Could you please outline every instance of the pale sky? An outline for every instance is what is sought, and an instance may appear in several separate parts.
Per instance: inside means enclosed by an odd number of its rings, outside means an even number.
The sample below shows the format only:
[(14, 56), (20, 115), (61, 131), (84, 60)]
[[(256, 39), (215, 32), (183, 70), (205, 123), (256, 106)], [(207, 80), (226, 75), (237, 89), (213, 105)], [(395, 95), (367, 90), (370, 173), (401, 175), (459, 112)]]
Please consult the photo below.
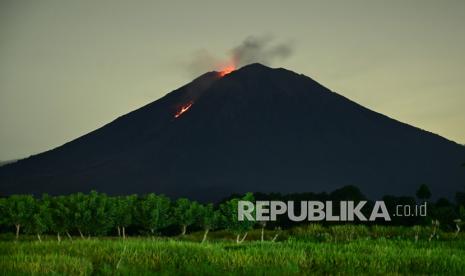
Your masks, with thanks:
[(0, 160), (21, 158), (53, 148), (98, 128), (119, 116), (155, 100), (190, 81), (194, 77), (188, 68), (196, 52), (206, 51), (220, 58), (226, 58), (230, 50), (249, 36), (271, 35), (278, 41), (291, 41), (295, 51), (289, 58), (274, 62), (271, 67), (283, 67), (309, 76), (332, 90), (376, 111), (396, 119), (444, 136), (459, 143), (465, 143), (465, 1), (371, 1), (130, 1), (0, 0)]

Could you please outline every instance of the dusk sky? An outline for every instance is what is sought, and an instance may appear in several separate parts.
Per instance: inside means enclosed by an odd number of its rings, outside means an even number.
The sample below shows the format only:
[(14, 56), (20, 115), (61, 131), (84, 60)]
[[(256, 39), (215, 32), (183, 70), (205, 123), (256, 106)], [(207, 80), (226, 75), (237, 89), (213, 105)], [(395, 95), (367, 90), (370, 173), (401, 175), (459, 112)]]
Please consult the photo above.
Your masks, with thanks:
[(53, 148), (98, 128), (120, 116), (146, 104), (185, 84), (204, 71), (219, 69), (211, 60), (227, 61), (233, 49), (250, 36), (269, 39), (269, 47), (284, 45), (290, 49), (287, 55), (269, 60), (270, 67), (282, 67), (309, 76), (330, 89), (377, 112), (438, 134), (461, 144), (465, 143), (465, 1), (349, 1), (319, 1), (294, 1), (286, 4), (282, 1), (172, 1), (10, 1), (0, 0), (0, 160), (21, 158)]

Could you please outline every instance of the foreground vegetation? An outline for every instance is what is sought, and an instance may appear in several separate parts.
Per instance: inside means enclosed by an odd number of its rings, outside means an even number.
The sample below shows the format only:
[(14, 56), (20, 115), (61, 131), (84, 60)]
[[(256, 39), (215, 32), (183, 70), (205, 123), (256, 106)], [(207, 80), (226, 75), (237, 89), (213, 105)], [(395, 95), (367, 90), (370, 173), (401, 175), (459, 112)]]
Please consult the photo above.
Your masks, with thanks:
[[(80, 193), (57, 196), (43, 195), (39, 198), (28, 195), (16, 195), (0, 198), (0, 232), (15, 232), (17, 240), (22, 233), (36, 236), (39, 241), (44, 234), (54, 234), (59, 242), (65, 236), (78, 235), (82, 237), (107, 236), (126, 236), (128, 230), (131, 235), (152, 235), (164, 236), (183, 235), (192, 230), (204, 230), (204, 241), (210, 231), (224, 229), (234, 234), (238, 243), (243, 240), (254, 226), (271, 229), (293, 227), (299, 224), (291, 221), (285, 216), (280, 216), (277, 221), (270, 222), (250, 220), (238, 221), (238, 200), (267, 200), (297, 201), (304, 200), (335, 201), (332, 213), (339, 213), (337, 201), (350, 200), (355, 202), (364, 201), (370, 205), (374, 205), (354, 186), (347, 186), (327, 194), (304, 193), (287, 195), (250, 193), (235, 196), (216, 204), (204, 204), (184, 198), (173, 200), (163, 195), (149, 194), (145, 195), (111, 196), (93, 191), (88, 194)], [(426, 185), (422, 185), (417, 192), (417, 198), (385, 196), (383, 199), (392, 218), (392, 222), (376, 221), (375, 224), (383, 224), (411, 226), (416, 225), (430, 225), (432, 221), (444, 230), (460, 232), (465, 216), (465, 194), (457, 192), (456, 205), (443, 198), (429, 203), (431, 193)], [(428, 205), (426, 216), (392, 216), (399, 205), (414, 210), (421, 201)], [(297, 203), (296, 210), (300, 214), (300, 207)]]
[[(394, 217), (390, 224), (377, 222), (365, 225), (354, 225), (329, 222), (313, 223), (292, 223), (284, 219), (273, 222), (259, 221), (238, 221), (237, 214), (238, 200), (327, 200), (366, 200), (356, 187), (349, 186), (326, 194), (311, 194), (280, 195), (248, 194), (234, 197), (217, 204), (203, 204), (183, 198), (174, 201), (162, 195), (149, 194), (142, 196), (110, 196), (95, 192), (87, 194), (80, 193), (63, 196), (43, 196), (38, 198), (28, 195), (15, 195), (0, 199), (0, 274), (93, 275), (141, 275), (152, 274), (177, 275), (268, 274), (284, 275), (300, 274), (434, 274), (465, 275), (465, 233), (461, 229), (465, 220), (465, 194), (458, 193), (455, 205), (444, 198), (428, 204), (428, 217)], [(389, 209), (400, 204), (414, 207), (417, 203), (426, 201), (432, 196), (426, 186), (421, 186), (416, 197), (383, 197)]]
[(275, 231), (265, 232), (265, 241), (260, 241), (261, 232), (258, 228), (252, 231), (243, 243), (237, 244), (234, 236), (225, 231), (212, 232), (209, 242), (201, 243), (203, 232), (196, 232), (188, 235), (169, 238), (144, 237), (116, 238), (65, 239), (59, 243), (53, 236), (43, 237), (43, 241), (39, 242), (32, 236), (24, 236), (15, 243), (13, 235), (3, 235), (0, 244), (0, 266), (4, 274), (45, 274), (96, 275), (135, 274), (195, 275), (250, 274), (315, 274), (338, 273), (365, 274), (380, 273), (461, 275), (465, 274), (465, 237), (461, 234), (457, 236), (452, 233), (439, 233), (433, 240), (429, 239), (431, 229), (426, 228), (394, 227), (339, 226), (329, 227), (313, 225), (283, 231), (276, 242), (269, 241), (275, 236)]

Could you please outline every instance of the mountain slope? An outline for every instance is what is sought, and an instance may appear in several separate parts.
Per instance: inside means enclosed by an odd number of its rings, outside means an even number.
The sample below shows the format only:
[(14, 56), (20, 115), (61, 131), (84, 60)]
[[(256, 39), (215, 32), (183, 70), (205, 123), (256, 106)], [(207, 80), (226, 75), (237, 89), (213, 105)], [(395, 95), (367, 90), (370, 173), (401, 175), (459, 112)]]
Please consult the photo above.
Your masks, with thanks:
[[(189, 84), (148, 105), (126, 115), (97, 130), (55, 149), (0, 168), (0, 193), (67, 193), (94, 189), (112, 194), (157, 192), (175, 197), (182, 196), (203, 200), (217, 200), (234, 192), (258, 191), (267, 192), (297, 192), (330, 190), (350, 183), (359, 187), (367, 194), (374, 197), (386, 194), (413, 194), (420, 183), (428, 183), (436, 196), (450, 196), (464, 186), (465, 174), (460, 166), (465, 159), (465, 148), (439, 136), (399, 122), (365, 108), (331, 91), (309, 78), (284, 69), (272, 69), (259, 64), (251, 64), (222, 77), (216, 72), (206, 73)], [(176, 118), (183, 106), (186, 111)]]

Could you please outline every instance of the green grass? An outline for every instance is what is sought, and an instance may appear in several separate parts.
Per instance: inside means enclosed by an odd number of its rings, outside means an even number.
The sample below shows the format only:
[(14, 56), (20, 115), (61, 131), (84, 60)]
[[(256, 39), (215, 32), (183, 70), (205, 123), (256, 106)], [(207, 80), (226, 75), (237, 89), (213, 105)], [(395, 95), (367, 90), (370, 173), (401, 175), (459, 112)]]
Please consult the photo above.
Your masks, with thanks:
[[(445, 235), (428, 243), (426, 233), (417, 242), (411, 237), (410, 228), (400, 229), (389, 228), (375, 229), (365, 227), (325, 228), (316, 226), (297, 228), (283, 233), (279, 242), (258, 242), (259, 231), (253, 231), (244, 243), (236, 245), (231, 234), (222, 231), (214, 232), (207, 243), (199, 244), (201, 233), (194, 233), (180, 240), (176, 238), (155, 238), (133, 237), (124, 241), (116, 238), (103, 238), (86, 240), (76, 239), (72, 241), (65, 239), (59, 244), (52, 236), (45, 237), (43, 242), (34, 241), (31, 237), (24, 237), (18, 242), (2, 240), (0, 244), (0, 273), (7, 274), (99, 275), (143, 275), (152, 274), (175, 275), (188, 275), (273, 274), (277, 275), (342, 273), (347, 274), (436, 274), (463, 275), (465, 271), (465, 240), (462, 235), (457, 238)], [(274, 232), (268, 232), (267, 238), (272, 236)], [(385, 237), (379, 237), (380, 233), (387, 233)], [(319, 236), (327, 237), (322, 240)]]

